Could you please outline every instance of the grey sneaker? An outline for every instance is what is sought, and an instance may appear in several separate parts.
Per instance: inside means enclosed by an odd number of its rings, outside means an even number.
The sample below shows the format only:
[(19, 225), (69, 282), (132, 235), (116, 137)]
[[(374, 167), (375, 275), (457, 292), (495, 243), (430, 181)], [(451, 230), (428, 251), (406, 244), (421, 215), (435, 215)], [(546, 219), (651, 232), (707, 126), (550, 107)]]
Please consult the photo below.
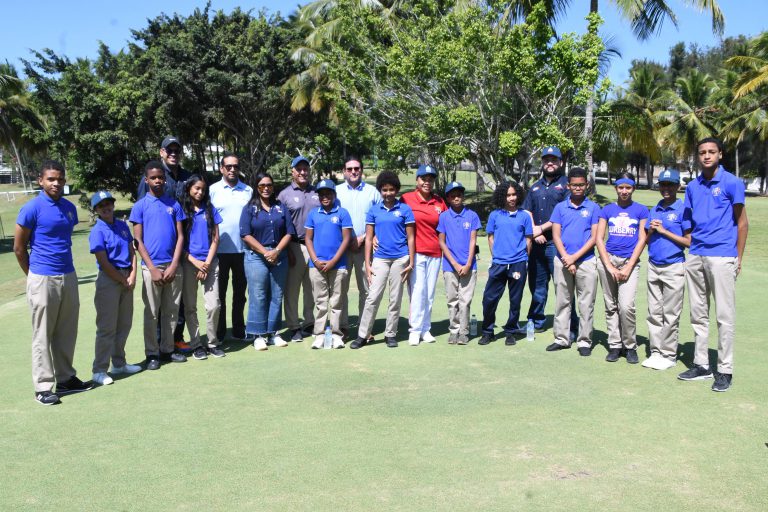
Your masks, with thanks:
[(43, 391), (35, 393), (35, 400), (39, 403), (43, 405), (54, 405), (60, 403), (59, 397), (51, 391)]
[(617, 362), (620, 357), (621, 353), (621, 349), (615, 348), (611, 348), (613, 349), (610, 349), (605, 359), (605, 361), (610, 362)]
[(686, 371), (679, 374), (677, 379), (685, 381), (705, 380), (713, 378), (713, 374), (710, 369), (706, 369), (699, 365), (695, 365)]
[(456, 344), (459, 345), (467, 345), (469, 342), (469, 337), (466, 335), (459, 335)]
[(448, 340), (448, 344), (456, 344), (458, 340), (459, 335), (455, 333), (450, 333)]
[(732, 380), (732, 375), (723, 373), (715, 372), (714, 377), (715, 380), (713, 384), (711, 389), (716, 392), (725, 392), (730, 388)]
[(627, 349), (626, 352), (626, 362), (630, 364), (637, 364), (639, 361), (638, 355), (635, 349)]

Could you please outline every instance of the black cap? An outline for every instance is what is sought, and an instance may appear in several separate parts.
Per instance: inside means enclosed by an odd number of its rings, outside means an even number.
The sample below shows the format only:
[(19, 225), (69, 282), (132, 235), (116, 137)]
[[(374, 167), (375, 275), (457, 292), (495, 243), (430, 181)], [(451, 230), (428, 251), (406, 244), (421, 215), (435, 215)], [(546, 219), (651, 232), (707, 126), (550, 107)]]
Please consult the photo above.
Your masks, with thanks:
[(173, 144), (177, 144), (181, 147), (182, 145), (177, 137), (170, 135), (164, 138), (161, 144), (161, 149), (166, 149), (169, 145)]

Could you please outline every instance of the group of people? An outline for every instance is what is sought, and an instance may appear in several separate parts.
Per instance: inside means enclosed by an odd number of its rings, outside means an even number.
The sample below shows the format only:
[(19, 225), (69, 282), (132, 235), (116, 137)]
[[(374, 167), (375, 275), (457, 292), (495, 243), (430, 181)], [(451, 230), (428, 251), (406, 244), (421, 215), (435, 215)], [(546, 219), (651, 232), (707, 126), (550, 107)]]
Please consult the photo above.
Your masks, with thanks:
[[(160, 159), (148, 162), (128, 224), (114, 216), (115, 198), (106, 190), (93, 195), (90, 206), (98, 217), (88, 239), (99, 270), (95, 285), (96, 343), (92, 381), (80, 381), (72, 364), (78, 323), (79, 300), (70, 239), (77, 220), (76, 208), (62, 196), (66, 178), (63, 166), (54, 160), (42, 163), (39, 179), (41, 194), (23, 206), (17, 219), (14, 250), (27, 279), (27, 296), (32, 315), (33, 380), (36, 400), (44, 405), (58, 404), (60, 396), (112, 383), (111, 375), (137, 373), (143, 367), (126, 363), (125, 348), (133, 317), (133, 291), (138, 277), (137, 252), (141, 258), (146, 370), (157, 370), (165, 362), (184, 362), (188, 358), (175, 346), (182, 314), (189, 334), (189, 350), (195, 359), (226, 356), (221, 347), (231, 317), (231, 338), (252, 342), (258, 352), (311, 337), (313, 349), (325, 346), (359, 349), (371, 343), (373, 326), (385, 290), (390, 289), (383, 343), (390, 348), (398, 347), (397, 327), (405, 284), (410, 296), (408, 345), (435, 342), (431, 315), (437, 281), (442, 270), (448, 308), (448, 344), (469, 344), (471, 303), (477, 281), (479, 215), (464, 205), (464, 186), (455, 180), (446, 184), (443, 198), (435, 192), (436, 169), (422, 164), (416, 172), (416, 190), (400, 194), (400, 179), (390, 170), (378, 174), (375, 187), (363, 181), (363, 160), (353, 155), (345, 159), (343, 184), (326, 179), (310, 184), (310, 160), (298, 155), (291, 163), (291, 183), (276, 195), (274, 179), (265, 172), (253, 176), (252, 187), (240, 181), (238, 156), (226, 152), (220, 162), (221, 179), (212, 184), (181, 169), (182, 145), (171, 135), (161, 142)], [(638, 363), (635, 302), (641, 255), (648, 246), (648, 320), (651, 354), (642, 366), (659, 370), (675, 367), (684, 289), (687, 282), (696, 349), (692, 367), (678, 376), (682, 380), (715, 379), (712, 390), (725, 392), (731, 385), (735, 314), (735, 282), (741, 266), (748, 228), (743, 183), (720, 166), (723, 148), (718, 140), (709, 138), (696, 145), (701, 174), (687, 185), (684, 202), (677, 198), (681, 178), (675, 169), (662, 171), (658, 183), (662, 199), (651, 210), (631, 199), (637, 183), (631, 173), (622, 173), (614, 183), (618, 199), (602, 208), (587, 197), (587, 170), (573, 166), (564, 177), (562, 153), (553, 145), (542, 150), (542, 177), (526, 191), (514, 180), (497, 184), (486, 228), (491, 263), (483, 292), (480, 346), (495, 340), (496, 310), (506, 287), (509, 291), (509, 312), (502, 328), (506, 345), (515, 345), (518, 335), (547, 329), (545, 311), (550, 278), (555, 280), (554, 341), (545, 348), (551, 352), (569, 348), (575, 341), (580, 356), (591, 356), (594, 306), (598, 279), (603, 289), (609, 349), (605, 360)], [(710, 296), (716, 301), (719, 336), (717, 371), (709, 368), (708, 332)], [(357, 332), (349, 321), (348, 289), (354, 272), (359, 294)], [(532, 298), (525, 325), (520, 322), (520, 305), (527, 280)], [(196, 306), (201, 289), (206, 312), (205, 341), (201, 335)], [(230, 315), (226, 315), (229, 278), (233, 283)], [(299, 318), (299, 294), (304, 308)]]

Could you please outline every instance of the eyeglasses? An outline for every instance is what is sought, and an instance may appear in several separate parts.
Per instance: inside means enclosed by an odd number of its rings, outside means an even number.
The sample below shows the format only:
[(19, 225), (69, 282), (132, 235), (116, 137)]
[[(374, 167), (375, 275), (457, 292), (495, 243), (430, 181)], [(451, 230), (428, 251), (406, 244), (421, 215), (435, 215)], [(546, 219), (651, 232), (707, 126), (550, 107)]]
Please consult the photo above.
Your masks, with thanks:
[(225, 164), (224, 167), (226, 170), (230, 171), (234, 169), (235, 170), (239, 170), (240, 168), (239, 164)]
[(575, 188), (584, 188), (588, 185), (585, 183), (572, 183), (568, 185), (570, 186), (568, 187)]
[(346, 169), (344, 170), (351, 171), (360, 171), (361, 169), (361, 167), (357, 166), (359, 167), (346, 167)]
[(294, 170), (296, 173), (300, 174), (304, 173), (307, 174), (311, 171), (307, 168), (301, 167), (303, 168), (294, 168)]
[(168, 154), (175, 154), (177, 155), (181, 153), (181, 149), (177, 148), (166, 148), (165, 151)]
[(258, 190), (266, 190), (274, 188), (274, 185), (272, 184), (260, 184), (258, 185), (257, 186)]

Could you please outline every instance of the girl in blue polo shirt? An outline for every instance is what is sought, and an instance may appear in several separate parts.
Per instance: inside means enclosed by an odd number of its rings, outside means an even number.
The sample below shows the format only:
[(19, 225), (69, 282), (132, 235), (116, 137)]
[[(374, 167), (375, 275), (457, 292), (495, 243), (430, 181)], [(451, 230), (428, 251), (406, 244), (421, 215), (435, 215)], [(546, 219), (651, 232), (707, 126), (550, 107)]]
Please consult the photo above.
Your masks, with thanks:
[(605, 306), (609, 350), (605, 361), (616, 362), (624, 349), (627, 362), (631, 364), (638, 363), (636, 332), (635, 298), (639, 274), (639, 258), (645, 246), (646, 235), (645, 226), (649, 212), (647, 207), (633, 201), (632, 197), (635, 187), (635, 179), (633, 173), (623, 172), (614, 183), (618, 201), (606, 205), (601, 212), (597, 232), (597, 245), (601, 263), (598, 267), (598, 273), (603, 291)]
[[(183, 281), (182, 301), (185, 306), (185, 316), (194, 358), (198, 360), (206, 360), (208, 352), (215, 357), (223, 357), (226, 353), (219, 347), (220, 341), (216, 334), (220, 310), (218, 283), (218, 261), (216, 254), (219, 243), (219, 233), (218, 226), (222, 221), (220, 214), (211, 204), (207, 185), (201, 176), (196, 174), (192, 176), (184, 183), (182, 201), (182, 206), (187, 218), (183, 222), (186, 246), (183, 261)], [(202, 345), (197, 314), (197, 295), (199, 283), (203, 288), (203, 295), (206, 313), (207, 350)]]
[(503, 329), (506, 336), (505, 344), (509, 346), (516, 344), (515, 333), (521, 331), (518, 324), (521, 301), (527, 275), (527, 264), (532, 242), (533, 228), (532, 218), (529, 212), (521, 208), (524, 198), (524, 192), (521, 185), (514, 181), (500, 183), (494, 192), (493, 203), (497, 209), (491, 212), (486, 228), (492, 261), (483, 295), (483, 309), (482, 336), (478, 344), (486, 345), (494, 340), (494, 328), (497, 305), (503, 294), (505, 287), (509, 286), (509, 315)]
[(89, 236), (90, 251), (96, 258), (99, 271), (95, 284), (94, 302), (96, 313), (96, 325), (95, 358), (93, 364), (93, 383), (103, 385), (113, 384), (113, 380), (107, 372), (111, 358), (112, 364), (112, 374), (132, 374), (141, 370), (140, 366), (127, 364), (125, 357), (125, 345), (132, 326), (133, 308), (133, 291), (136, 283), (137, 269), (133, 239), (126, 223), (114, 217), (115, 199), (108, 191), (99, 191), (91, 198), (91, 206), (98, 218)]

